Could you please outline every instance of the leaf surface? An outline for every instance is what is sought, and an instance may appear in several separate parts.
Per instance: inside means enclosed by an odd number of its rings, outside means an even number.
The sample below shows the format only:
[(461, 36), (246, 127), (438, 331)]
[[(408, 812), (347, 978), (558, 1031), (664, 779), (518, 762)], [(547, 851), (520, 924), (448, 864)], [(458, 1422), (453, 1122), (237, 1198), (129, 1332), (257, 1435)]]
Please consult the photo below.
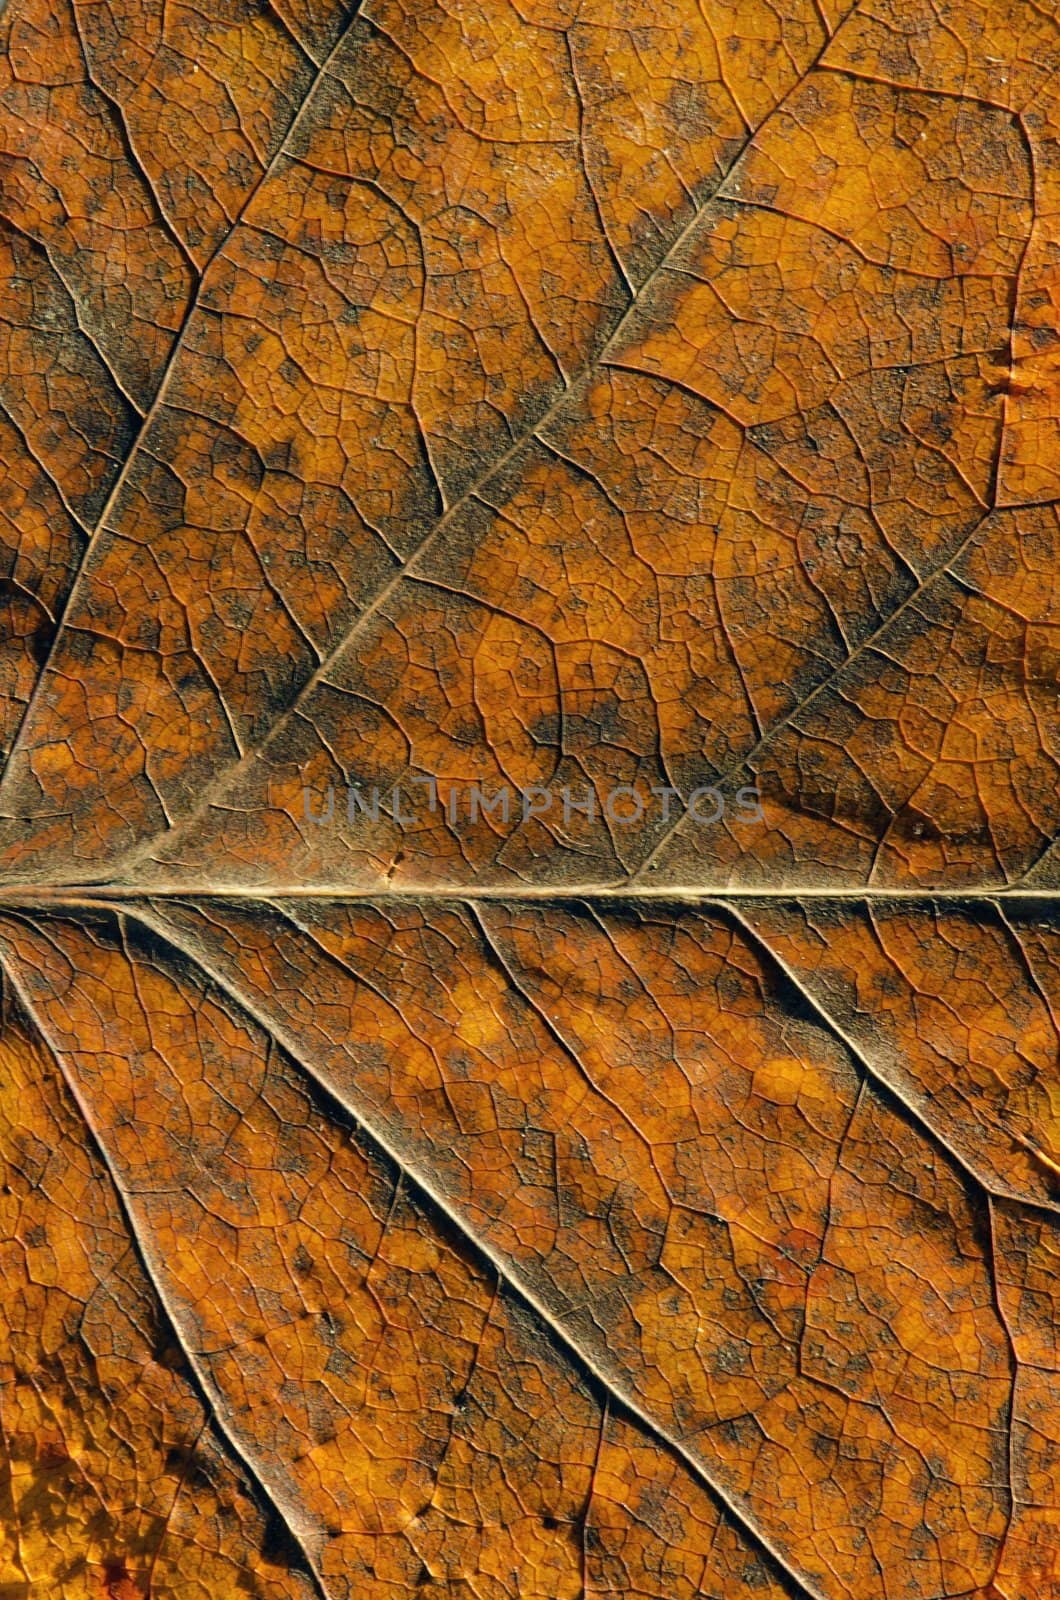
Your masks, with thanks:
[(1059, 1594), (1060, 1004), (1056, 257), (1060, 211), (1060, 26), (1037, 4), (692, 3), (232, 0), (215, 7), (12, 0), (3, 15), (0, 427), (4, 635), (0, 651), (0, 1282), (0, 1592), (20, 1597), (539, 1600), (1012, 1600)]

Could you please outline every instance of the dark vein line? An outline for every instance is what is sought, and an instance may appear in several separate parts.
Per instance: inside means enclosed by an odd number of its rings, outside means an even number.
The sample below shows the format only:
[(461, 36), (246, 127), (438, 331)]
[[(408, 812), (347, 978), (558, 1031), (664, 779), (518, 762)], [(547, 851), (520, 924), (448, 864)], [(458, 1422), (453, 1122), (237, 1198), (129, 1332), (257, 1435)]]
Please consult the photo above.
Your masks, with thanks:
[[(69, 504), (65, 493), (58, 480), (33, 448), (27, 431), (12, 413), (6, 400), (0, 398), (0, 414), (17, 435), (28, 458), (48, 484), (75, 531), (86, 541), (90, 535), (86, 525)], [(49, 531), (54, 534), (59, 532), (49, 525)], [(46, 568), (41, 574), (42, 578), (48, 573)]]
[(224, 1443), (267, 1505), (271, 1507), (293, 1539), (320, 1600), (332, 1600), (316, 1563), (299, 1531), (297, 1513), (285, 1507), (283, 1492), (270, 1486), (226, 1422), (224, 1399), (194, 1354), (190, 1337), (186, 1334), (164, 1288), (134, 1214), (133, 1203), (96, 1128), (88, 1104), (66, 1066), (63, 1053), (40, 1016), (8, 955), (2, 969), (26, 1014), (49, 1051), (59, 1073), (84, 1122), (90, 1143), (114, 1189), (121, 1215), (141, 1268), (158, 1300), (163, 1315), (188, 1366), (199, 1399)]
[(629, 1130), (647, 1158), (650, 1168), (670, 1207), (676, 1210), (678, 1205), (671, 1188), (659, 1166), (655, 1151), (649, 1138), (622, 1104), (599, 1083), (584, 1062), (577, 1048), (569, 1042), (559, 1024), (553, 1020), (521, 980), (501, 947), (498, 936), (491, 928), (483, 913), (470, 901), (464, 901), (466, 910), (480, 937), (485, 954), (494, 961), (502, 978), (570, 1063), (594, 1096), (608, 1106)]
[(581, 1591), (581, 1600), (589, 1600), (589, 1529), (593, 1498), (599, 1473), (602, 1455), (609, 1428), (610, 1414), (610, 1397), (605, 1390), (603, 1398), (595, 1453), (588, 1487), (578, 1523)]
[[(1050, 859), (1056, 852), (1058, 841), (1054, 839), (1046, 842), (1015, 880), (1018, 884), (1030, 879), (1046, 868)], [(1011, 310), (1009, 334), (1009, 366), (1011, 375), (1016, 364), (1015, 346), (1016, 324), (1018, 314), (1020, 283), (1018, 279)], [(1037, 168), (1035, 164), (1033, 145), (1021, 118), (1019, 124), (1037, 189)], [(1020, 262), (1019, 277), (1021, 281), (1024, 267), (1034, 233), (1034, 229), (1025, 243), (1023, 255)], [(1004, 400), (1006, 420), (1009, 397), (1007, 393)], [(1050, 82), (1060, 71), (1058, 67), (1046, 81)], [(1044, 502), (1052, 507), (1055, 515), (1056, 502)], [(1008, 509), (1014, 509), (1017, 503)]]
[[(5, 210), (0, 210), (0, 220), (8, 231), (23, 240), (30, 250), (40, 257), (68, 299), (74, 327), (74, 338), (69, 341), (74, 344), (77, 334), (82, 338), (104, 374), (127, 407), (141, 423), (144, 415), (143, 408), (127, 387), (87, 323), (85, 310), (79, 297), (54, 259), (50, 246), (25, 228)], [(30, 332), (40, 332), (30, 321)]]
[(1021, 1503), (1016, 1491), (1016, 1457), (1014, 1436), (1021, 1365), (1015, 1333), (1005, 1308), (999, 1270), (1000, 1253), (996, 1233), (995, 1200), (987, 1197), (984, 1231), (985, 1252), (990, 1281), (993, 1307), (1004, 1337), (1009, 1370), (1008, 1426), (1006, 1432), (1005, 1468), (1008, 1501), (1005, 1536), (999, 1540), (994, 1566), (987, 1592), (997, 1585), (1007, 1552), (1009, 1538), (1018, 1519), (1018, 1508)]
[(144, 1579), (144, 1596), (150, 1597), (155, 1573), (164, 1548), (172, 1532), (172, 1525), (182, 1496), (194, 1465), (194, 1457), (213, 1419), (208, 1411), (202, 1425), (188, 1446), (176, 1486), (158, 1532)]
[(297, 33), (275, 0), (262, 0), (264, 9), (273, 16), (279, 26), (305, 61), (312, 69), (319, 70), (322, 62)]
[(581, 82), (571, 30), (566, 30), (563, 34), (578, 115), (577, 136), (581, 166), (598, 227), (613, 265), (631, 301), (636, 298), (638, 290), (627, 272), (626, 265), (612, 238), (594, 181), (586, 137), (586, 109), (587, 99)]
[[(1014, 370), (1017, 363), (1016, 350), (1016, 331), (1023, 288), (1023, 277), (1030, 251), (1040, 227), (1040, 183), (1034, 145), (1021, 114), (1016, 114), (1015, 122), (1030, 177), (1031, 224), (1023, 244), (1010, 289), (1009, 320), (1006, 341), (1010, 381), (1015, 375)], [(1002, 397), (1001, 441), (993, 467), (992, 498), (995, 505), (999, 504), (1005, 441), (1009, 423), (1010, 394), (1007, 387)]]
[[(1014, 101), (1000, 101), (977, 93), (918, 84), (911, 81), (903, 82), (884, 73), (869, 73), (861, 71), (848, 62), (833, 63), (823, 59), (821, 63), (822, 70), (877, 88), (888, 88), (899, 94), (915, 95), (931, 99), (955, 101), (970, 107), (980, 107), (1001, 112), (1013, 118), (1022, 114)], [(1043, 91), (1056, 74), (1054, 70), (1033, 91), (1031, 104), (1039, 104)]]
[(109, 113), (116, 128), (119, 140), (133, 173), (153, 202), (164, 232), (168, 236), (194, 280), (199, 274), (199, 270), (175, 222), (167, 212), (160, 193), (156, 189), (135, 144), (125, 111), (120, 101), (105, 88), (95, 75), (78, 8), (78, 0), (68, 0), (69, 9), (88, 83), (98, 96)]

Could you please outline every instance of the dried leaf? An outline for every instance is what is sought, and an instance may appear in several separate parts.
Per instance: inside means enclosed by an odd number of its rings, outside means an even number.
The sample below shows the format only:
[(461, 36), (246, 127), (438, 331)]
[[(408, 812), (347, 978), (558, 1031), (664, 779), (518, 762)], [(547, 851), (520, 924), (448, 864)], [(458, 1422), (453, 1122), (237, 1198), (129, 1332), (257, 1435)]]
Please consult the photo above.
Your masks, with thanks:
[(1060, 1306), (1060, 946), (1056, 918), (1060, 740), (1058, 244), (1060, 240), (1060, 27), (1032, 0), (824, 3), (450, 0), (224, 0), (216, 7), (12, 0), (1, 18), (2, 159), (0, 817), (0, 1592), (6, 1597), (555, 1600), (1016, 1600), (1060, 1594)]

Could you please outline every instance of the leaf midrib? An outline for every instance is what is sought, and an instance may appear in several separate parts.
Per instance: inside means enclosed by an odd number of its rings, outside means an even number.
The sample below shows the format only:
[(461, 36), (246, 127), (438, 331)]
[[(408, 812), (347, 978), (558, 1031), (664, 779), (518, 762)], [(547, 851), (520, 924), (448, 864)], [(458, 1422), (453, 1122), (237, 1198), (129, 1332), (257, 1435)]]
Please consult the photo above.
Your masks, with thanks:
[(730, 902), (830, 903), (835, 902), (911, 904), (929, 906), (942, 903), (994, 906), (1004, 903), (1060, 903), (1060, 889), (1011, 886), (955, 888), (887, 888), (795, 883), (781, 886), (656, 884), (652, 885), (594, 882), (567, 885), (424, 883), (365, 885), (334, 884), (256, 883), (252, 885), (192, 880), (138, 884), (13, 881), (0, 885), (0, 907), (97, 909), (139, 905), (156, 899), (228, 901), (264, 905), (277, 900), (383, 904), (401, 902), (450, 904), (456, 902), (668, 904), (723, 905)]

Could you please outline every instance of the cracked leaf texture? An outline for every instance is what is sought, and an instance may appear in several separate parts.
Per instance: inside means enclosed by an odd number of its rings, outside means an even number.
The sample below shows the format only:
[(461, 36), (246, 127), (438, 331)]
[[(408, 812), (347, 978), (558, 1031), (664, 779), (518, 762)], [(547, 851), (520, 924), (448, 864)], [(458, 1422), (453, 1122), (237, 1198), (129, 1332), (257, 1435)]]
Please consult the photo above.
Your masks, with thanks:
[(155, 0), (7, 0), (0, 29), (0, 1600), (1060, 1600), (1060, 14), (1032, 0)]

